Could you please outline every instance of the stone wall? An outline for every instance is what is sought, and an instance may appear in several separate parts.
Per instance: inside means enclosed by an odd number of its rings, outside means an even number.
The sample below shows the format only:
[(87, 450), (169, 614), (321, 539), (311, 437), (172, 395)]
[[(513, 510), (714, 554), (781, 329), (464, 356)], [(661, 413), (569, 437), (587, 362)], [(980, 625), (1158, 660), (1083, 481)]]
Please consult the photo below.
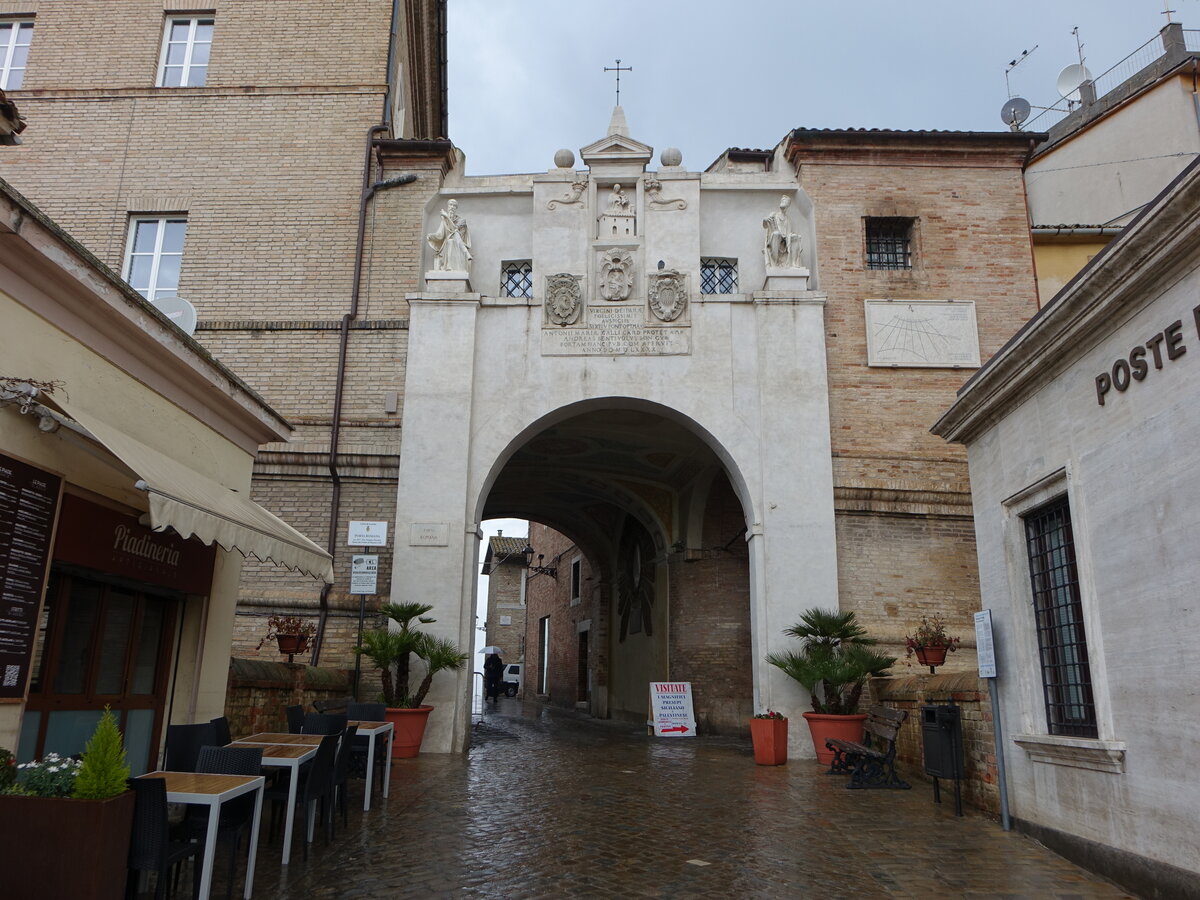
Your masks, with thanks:
[(314, 701), (349, 696), (352, 672), (338, 669), (325, 669), (302, 665), (231, 657), (224, 713), (229, 720), (231, 734), (236, 738), (260, 732), (287, 732), (285, 708), (291, 705), (302, 705), (307, 713), (314, 711), (312, 705)]
[[(1000, 803), (989, 685), (972, 672), (959, 672), (942, 675), (913, 675), (873, 679), (869, 685), (873, 701), (909, 713), (897, 741), (897, 765), (902, 777), (919, 789), (922, 781), (931, 782), (924, 774), (923, 742), (920, 707), (927, 704), (939, 705), (953, 703), (960, 707), (964, 758), (963, 802), (999, 817)], [(953, 803), (953, 782), (942, 779), (942, 803)]]

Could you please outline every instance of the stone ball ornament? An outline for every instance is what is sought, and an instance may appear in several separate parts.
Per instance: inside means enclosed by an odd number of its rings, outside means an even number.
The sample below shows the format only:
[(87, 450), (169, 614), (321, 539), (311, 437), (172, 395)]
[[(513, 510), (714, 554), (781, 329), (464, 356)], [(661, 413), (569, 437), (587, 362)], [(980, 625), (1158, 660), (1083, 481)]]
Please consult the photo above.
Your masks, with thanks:
[(556, 151), (554, 155), (554, 162), (556, 167), (561, 168), (571, 168), (574, 166), (575, 156), (572, 150), (564, 148)]
[(660, 153), (660, 161), (663, 166), (674, 167), (681, 165), (682, 161), (682, 154), (680, 150), (674, 147), (667, 147)]

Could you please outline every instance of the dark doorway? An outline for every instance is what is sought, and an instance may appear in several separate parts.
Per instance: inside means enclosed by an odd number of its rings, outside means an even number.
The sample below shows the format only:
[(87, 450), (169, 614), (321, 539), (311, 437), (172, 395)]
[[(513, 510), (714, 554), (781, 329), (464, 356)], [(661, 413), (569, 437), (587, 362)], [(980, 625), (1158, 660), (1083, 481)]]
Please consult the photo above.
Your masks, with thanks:
[(588, 657), (589, 631), (585, 630), (578, 633), (578, 679), (577, 702), (590, 702), (590, 690), (588, 670)]

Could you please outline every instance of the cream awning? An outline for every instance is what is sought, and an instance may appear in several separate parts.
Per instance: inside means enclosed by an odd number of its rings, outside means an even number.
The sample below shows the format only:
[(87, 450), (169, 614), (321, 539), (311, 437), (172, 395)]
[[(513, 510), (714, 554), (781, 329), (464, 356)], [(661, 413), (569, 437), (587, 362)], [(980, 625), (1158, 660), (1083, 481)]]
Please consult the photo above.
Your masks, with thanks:
[(169, 527), (185, 538), (195, 536), (208, 546), (215, 542), (227, 550), (234, 550), (265, 562), (272, 562), (332, 584), (332, 558), (327, 552), (282, 520), (241, 493), (228, 488), (57, 397), (43, 394), (39, 399), (48, 400), (89, 432), (141, 479), (138, 485), (149, 493), (151, 527), (158, 532)]

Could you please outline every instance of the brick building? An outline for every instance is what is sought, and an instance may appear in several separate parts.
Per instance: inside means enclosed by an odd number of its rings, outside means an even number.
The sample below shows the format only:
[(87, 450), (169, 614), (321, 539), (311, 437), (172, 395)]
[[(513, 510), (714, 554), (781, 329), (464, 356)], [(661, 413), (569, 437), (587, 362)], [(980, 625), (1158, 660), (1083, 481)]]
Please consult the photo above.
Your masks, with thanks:
[(481, 573), (488, 577), (488, 599), (486, 617), (485, 645), (501, 647), (501, 658), (506, 664), (522, 662), (525, 656), (526, 634), (526, 580), (528, 575), (524, 550), (528, 542), (528, 537), (507, 537), (500, 533), (490, 538)]
[[(11, 93), (29, 124), (1, 171), (146, 295), (183, 295), (197, 307), (196, 339), (239, 373), (296, 427), (292, 442), (265, 445), (255, 462), (254, 499), (335, 552), (335, 584), (326, 592), (251, 563), (243, 579), (235, 644), (252, 654), (265, 614), (287, 608), (321, 619), (320, 662), (350, 665), (359, 602), (348, 594), (347, 520), (388, 520), (390, 547), (381, 550), (380, 594), (433, 603), (438, 634), (471, 644), (480, 521), (505, 515), (546, 524), (579, 550), (582, 595), (564, 617), (564, 656), (546, 668), (551, 701), (564, 694), (599, 716), (645, 717), (647, 680), (693, 681), (698, 719), (713, 730), (739, 730), (757, 706), (800, 713), (807, 699), (762, 659), (789, 643), (782, 633), (808, 606), (851, 607), (895, 649), (924, 613), (940, 611), (964, 634), (979, 598), (964, 454), (927, 433), (965, 378), (1037, 309), (1021, 168), (1034, 135), (797, 129), (772, 150), (730, 150), (704, 170), (689, 170), (671, 147), (655, 162), (616, 108), (605, 134), (575, 153), (547, 148), (545, 173), (468, 177), (444, 130), (444, 3), (356, 0), (335, 4), (218, 1), (209, 13), (172, 13), (155, 0), (10, 2), (2, 9), (34, 25), (23, 85)], [(469, 739), (465, 681), (435, 680), (427, 749), (461, 749)], [(572, 582), (561, 559), (557, 577), (531, 577), (526, 635), (539, 626), (533, 594)], [(94, 42), (97, 20), (121, 29), (121, 42)]]
[[(0, 162), (0, 174), (37, 202), (102, 260), (150, 298), (177, 294), (196, 306), (196, 337), (213, 355), (239, 372), (296, 428), (291, 441), (264, 445), (255, 465), (254, 498), (336, 555), (336, 583), (328, 590), (248, 560), (233, 644), (238, 655), (279, 657), (273, 649), (255, 650), (270, 613), (290, 610), (324, 620), (321, 662), (352, 667), (358, 599), (348, 595), (347, 521), (393, 519), (408, 316), (404, 294), (418, 285), (419, 236), (413, 226), (451, 161), (443, 101), (444, 5), (430, 0), (348, 0), (338, 3), (213, 0), (202, 13), (177, 12), (157, 0), (16, 0), (0, 5), (5, 19), (30, 26), (28, 61), (19, 90), (11, 92), (31, 125)], [(418, 176), (414, 182), (375, 186), (386, 158), (389, 171)], [(385, 550), (380, 559), (380, 593), (387, 596), (391, 559)], [(96, 22), (122, 39), (97, 41)]]

